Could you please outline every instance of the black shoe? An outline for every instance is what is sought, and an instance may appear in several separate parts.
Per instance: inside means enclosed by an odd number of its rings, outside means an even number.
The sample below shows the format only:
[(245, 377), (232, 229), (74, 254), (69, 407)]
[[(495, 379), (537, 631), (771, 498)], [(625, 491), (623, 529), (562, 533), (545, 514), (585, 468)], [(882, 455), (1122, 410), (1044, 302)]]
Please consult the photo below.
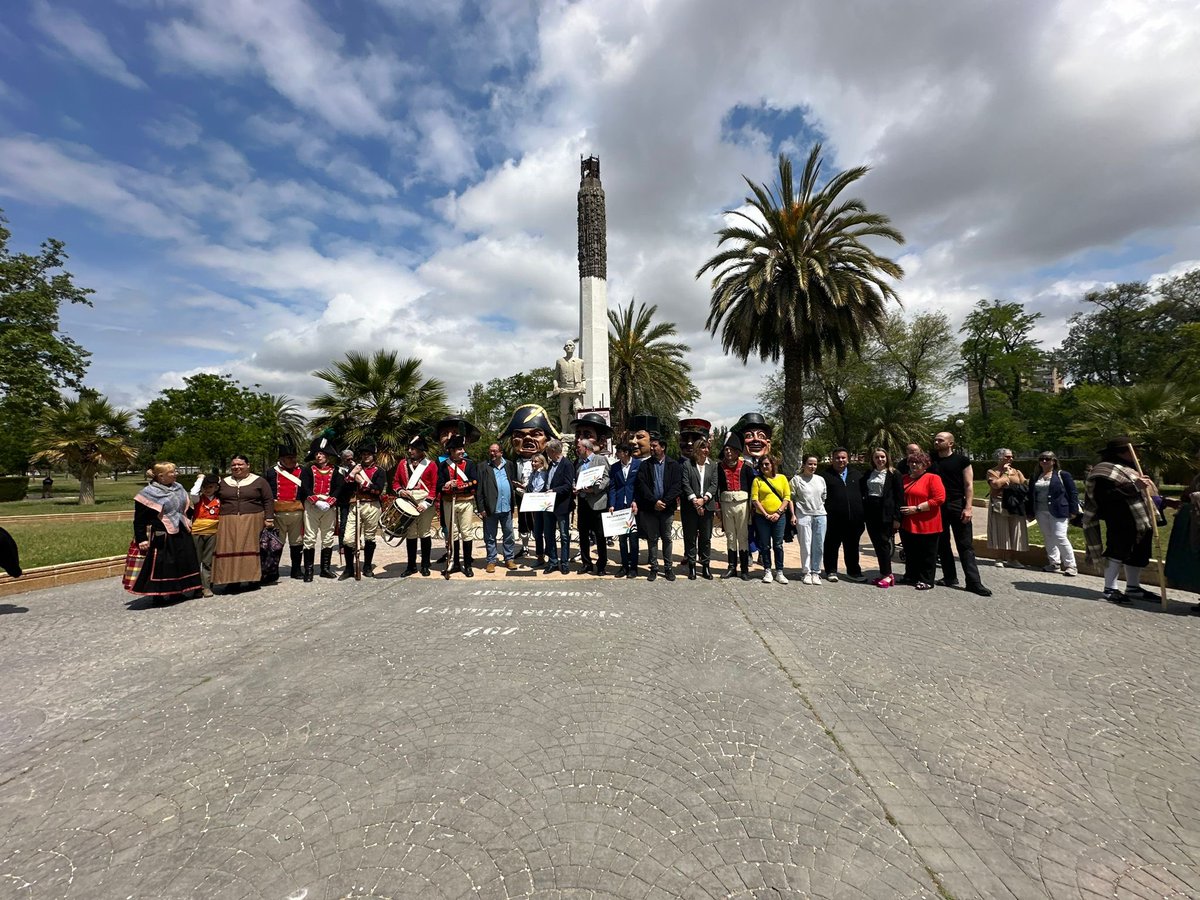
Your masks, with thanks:
[(694, 563), (687, 563), (687, 576), (688, 580), (696, 580), (696, 567)]
[(666, 580), (672, 582), (676, 580), (675, 573), (671, 567), (667, 567), (664, 572), (664, 576)]
[(399, 577), (404, 578), (417, 574), (418, 568), (415, 563), (409, 563), (405, 569)]
[(569, 566), (565, 563), (560, 565), (559, 569), (560, 573), (565, 575), (569, 574)]
[(1147, 600), (1154, 599), (1155, 595), (1140, 586), (1131, 587), (1127, 586), (1124, 592), (1125, 596), (1134, 600)]
[(1122, 604), (1131, 602), (1130, 598), (1119, 590), (1115, 588), (1111, 590), (1105, 590), (1103, 593), (1103, 598), (1109, 602)]
[(647, 582), (652, 582), (656, 580), (658, 576), (657, 568), (652, 567), (649, 571), (647, 577)]
[(944, 587), (955, 588), (959, 588), (959, 582), (956, 580), (948, 580), (944, 578), (936, 579), (936, 585)]
[(637, 566), (632, 566), (627, 570), (626, 577), (628, 579), (635, 579), (637, 576)]
[(966, 591), (982, 597), (989, 597), (993, 595), (992, 591), (981, 584), (971, 585), (966, 587)]
[(581, 566), (579, 573), (581, 575), (591, 575), (595, 574), (593, 566), (589, 563), (586, 563)]
[(426, 561), (421, 564), (419, 571), (423, 577), (429, 577), (431, 574), (431, 570), (429, 565)]
[(596, 577), (605, 577), (607, 573), (606, 570), (607, 567), (606, 564), (602, 565), (597, 564), (596, 568), (594, 573)]
[(701, 577), (706, 580), (713, 580), (713, 576), (714, 577), (709, 564), (707, 563), (702, 565), (701, 572)]
[(544, 568), (542, 574), (550, 574), (558, 570), (558, 563), (548, 563)]

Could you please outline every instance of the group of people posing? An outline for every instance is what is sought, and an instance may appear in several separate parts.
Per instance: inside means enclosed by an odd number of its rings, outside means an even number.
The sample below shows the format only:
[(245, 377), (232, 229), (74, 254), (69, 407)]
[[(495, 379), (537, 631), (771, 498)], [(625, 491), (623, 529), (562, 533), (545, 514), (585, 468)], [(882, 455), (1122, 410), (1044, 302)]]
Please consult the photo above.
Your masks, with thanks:
[[(796, 474), (781, 473), (770, 449), (772, 429), (759, 413), (745, 413), (718, 450), (711, 445), (711, 424), (698, 418), (679, 421), (681, 457), (671, 458), (656, 417), (636, 415), (608, 457), (612, 433), (602, 416), (588, 412), (572, 423), (574, 460), (540, 405), (518, 407), (506, 432), (514, 458), (494, 442), (481, 462), (466, 458), (466, 445), (479, 439), (478, 429), (462, 418), (447, 418), (435, 426), (436, 456), (423, 435), (413, 436), (391, 476), (376, 464), (374, 445), (336, 452), (331, 433), (314, 440), (302, 466), (293, 447), (281, 447), (278, 464), (262, 476), (251, 473), (246, 457), (234, 457), (228, 477), (203, 476), (189, 493), (175, 483), (175, 466), (159, 462), (135, 504), (134, 533), (148, 559), (132, 592), (160, 596), (250, 588), (263, 582), (260, 551), (263, 529), (276, 531), (291, 552), (291, 579), (337, 578), (332, 557), (340, 552), (344, 578), (372, 577), (380, 530), (406, 545), (407, 564), (400, 576), (431, 575), (433, 543), (446, 547), (442, 574), (474, 577), (476, 516), (482, 519), (485, 570), (516, 569), (518, 556), (545, 573), (570, 571), (572, 536), (578, 536), (579, 574), (636, 578), (644, 541), (647, 580), (675, 580), (673, 526), (678, 515), (683, 539), (683, 563), (688, 579), (711, 579), (714, 524), (721, 523), (728, 562), (721, 577), (749, 580), (754, 550), (765, 583), (785, 584), (784, 543), (798, 541), (800, 584), (865, 580), (858, 546), (865, 530), (874, 549), (880, 589), (904, 583), (921, 590), (958, 585), (987, 597), (973, 549), (974, 468), (947, 431), (935, 435), (931, 453), (912, 443), (895, 463), (885, 449), (875, 448), (863, 469), (852, 465), (847, 448), (835, 448), (827, 464), (809, 454)], [(1101, 463), (1083, 504), (1070, 474), (1060, 471), (1053, 452), (1040, 454), (1041, 475), (1029, 481), (1012, 464), (1012, 453), (1000, 451), (996, 468), (987, 472), (989, 543), (1012, 563), (1029, 519), (1036, 518), (1046, 538), (1047, 570), (1076, 575), (1075, 557), (1066, 533), (1068, 521), (1082, 513), (1085, 526), (1108, 522), (1106, 595), (1137, 596), (1147, 536), (1137, 527), (1136, 501), (1148, 487), (1137, 475), (1109, 490), (1112, 466)], [(611, 570), (604, 521), (619, 512), (631, 523), (614, 541), (618, 558)], [(1124, 565), (1128, 592), (1117, 592), (1115, 580)], [(530, 493), (547, 499), (533, 509), (521, 505)], [(892, 570), (895, 555), (906, 562), (902, 577)]]

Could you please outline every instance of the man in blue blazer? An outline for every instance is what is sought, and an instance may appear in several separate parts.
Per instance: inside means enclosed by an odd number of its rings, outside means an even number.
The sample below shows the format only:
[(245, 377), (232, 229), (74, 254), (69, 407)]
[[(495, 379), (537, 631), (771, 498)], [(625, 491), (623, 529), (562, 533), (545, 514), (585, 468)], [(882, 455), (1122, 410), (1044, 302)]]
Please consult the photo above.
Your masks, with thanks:
[(643, 460), (635, 479), (635, 504), (639, 531), (644, 535), (648, 545), (649, 581), (654, 581), (658, 574), (657, 554), (660, 542), (663, 554), (664, 576), (668, 581), (674, 581), (671, 531), (682, 488), (682, 471), (678, 460), (666, 457), (665, 439), (655, 431), (650, 438), (650, 458)]
[[(615, 448), (619, 460), (610, 467), (609, 498), (609, 513), (630, 508), (634, 501), (634, 488), (636, 475), (642, 460), (633, 457), (633, 444), (625, 440)], [(638, 535), (636, 531), (618, 538), (620, 550), (621, 570), (618, 577), (622, 575), (630, 579), (636, 577), (638, 557)]]
[(547, 442), (545, 449), (549, 464), (547, 479), (547, 491), (556, 494), (553, 513), (553, 525), (546, 535), (546, 548), (548, 563), (542, 574), (549, 574), (556, 569), (567, 575), (570, 556), (570, 519), (575, 483), (575, 469), (571, 462), (563, 458), (563, 447), (561, 441), (555, 439)]

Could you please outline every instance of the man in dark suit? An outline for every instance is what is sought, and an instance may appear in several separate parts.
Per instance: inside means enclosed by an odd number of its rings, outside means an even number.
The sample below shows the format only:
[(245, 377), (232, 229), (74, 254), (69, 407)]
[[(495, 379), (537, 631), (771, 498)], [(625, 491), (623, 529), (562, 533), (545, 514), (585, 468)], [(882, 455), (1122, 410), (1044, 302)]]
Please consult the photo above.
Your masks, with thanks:
[(649, 550), (649, 568), (648, 581), (655, 581), (658, 573), (657, 556), (660, 542), (663, 551), (664, 577), (673, 582), (671, 527), (682, 489), (682, 472), (678, 461), (667, 457), (665, 442), (661, 434), (654, 432), (650, 439), (650, 458), (643, 461), (638, 470), (635, 482), (635, 505), (639, 531), (645, 536)]
[[(593, 439), (581, 438), (576, 441), (577, 455), (576, 478), (577, 484), (582, 473), (594, 469), (600, 472), (597, 479), (584, 488), (576, 488), (577, 510), (577, 528), (580, 544), (581, 565), (580, 574), (595, 574), (601, 576), (606, 574), (608, 555), (601, 517), (608, 505), (609, 467), (607, 459), (598, 453)], [(593, 570), (591, 558), (591, 545), (594, 541), (597, 548), (596, 565)]]
[(542, 574), (549, 574), (556, 569), (567, 575), (570, 556), (570, 518), (573, 501), (575, 480), (574, 467), (571, 462), (563, 458), (563, 446), (559, 440), (547, 441), (545, 449), (549, 464), (546, 490), (556, 495), (553, 512), (554, 524), (558, 539), (556, 543), (553, 533), (547, 535), (546, 548), (548, 563)]
[(497, 546), (497, 527), (501, 528), (505, 569), (516, 570), (513, 525), (513, 512), (516, 508), (516, 493), (517, 475), (515, 463), (504, 458), (499, 444), (493, 442), (488, 449), (489, 461), (482, 467), (476, 499), (477, 509), (483, 521), (483, 530), (486, 553), (486, 570), (489, 574), (495, 571), (498, 559)]
[(701, 577), (710, 581), (713, 577), (710, 566), (713, 523), (717, 506), (717, 464), (709, 458), (709, 439), (705, 434), (694, 439), (692, 457), (683, 463), (683, 501), (680, 505), (688, 580), (696, 580), (698, 557)]
[(826, 578), (833, 583), (837, 581), (839, 546), (844, 554), (848, 580), (863, 582), (859, 557), (859, 543), (865, 528), (865, 522), (861, 492), (859, 486), (862, 475), (860, 471), (849, 466), (849, 454), (846, 448), (838, 447), (831, 453), (831, 465), (823, 474), (827, 487), (826, 511), (827, 515), (827, 532), (824, 543), (823, 560)]
[[(636, 474), (642, 461), (633, 457), (633, 445), (629, 442), (623, 442), (616, 447), (618, 461), (610, 467), (609, 498), (609, 512), (628, 509), (633, 505)], [(635, 578), (638, 560), (638, 535), (635, 531), (630, 534), (619, 536), (619, 542), (621, 561), (621, 574), (628, 578)]]

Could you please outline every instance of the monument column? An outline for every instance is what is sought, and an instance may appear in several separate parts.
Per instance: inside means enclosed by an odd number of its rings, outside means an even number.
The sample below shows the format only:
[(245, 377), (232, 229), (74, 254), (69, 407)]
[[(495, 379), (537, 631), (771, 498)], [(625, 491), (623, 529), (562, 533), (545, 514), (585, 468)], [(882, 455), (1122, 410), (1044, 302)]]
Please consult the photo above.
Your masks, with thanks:
[(580, 407), (588, 409), (610, 407), (608, 334), (606, 220), (604, 191), (601, 184), (598, 157), (581, 158), (581, 182), (578, 194), (578, 247), (581, 356), (586, 384)]

